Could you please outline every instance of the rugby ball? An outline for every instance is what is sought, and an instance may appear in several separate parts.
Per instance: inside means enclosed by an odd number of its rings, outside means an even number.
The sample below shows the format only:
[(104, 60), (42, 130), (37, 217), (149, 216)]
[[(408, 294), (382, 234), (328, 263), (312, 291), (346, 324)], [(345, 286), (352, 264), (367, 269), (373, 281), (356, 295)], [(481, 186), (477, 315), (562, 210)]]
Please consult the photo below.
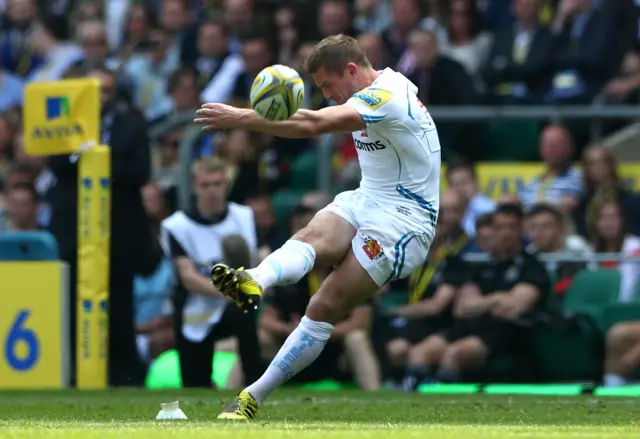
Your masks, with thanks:
[(252, 108), (262, 117), (268, 120), (275, 121), (280, 121), (290, 119), (302, 105), (304, 94), (304, 84), (302, 79), (297, 71), (289, 67), (282, 65), (273, 65), (262, 70), (256, 77), (252, 85), (250, 95), (250, 103)]

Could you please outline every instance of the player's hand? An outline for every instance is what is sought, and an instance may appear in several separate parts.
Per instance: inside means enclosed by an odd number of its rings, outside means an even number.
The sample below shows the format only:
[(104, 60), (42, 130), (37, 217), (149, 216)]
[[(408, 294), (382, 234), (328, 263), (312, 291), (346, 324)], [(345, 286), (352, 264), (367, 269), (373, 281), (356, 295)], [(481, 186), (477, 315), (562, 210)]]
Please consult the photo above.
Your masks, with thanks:
[(239, 119), (242, 113), (241, 109), (224, 104), (214, 103), (203, 104), (203, 106), (195, 112), (199, 117), (193, 120), (197, 124), (204, 125), (202, 129), (204, 131), (212, 131), (220, 129), (230, 129), (239, 127)]

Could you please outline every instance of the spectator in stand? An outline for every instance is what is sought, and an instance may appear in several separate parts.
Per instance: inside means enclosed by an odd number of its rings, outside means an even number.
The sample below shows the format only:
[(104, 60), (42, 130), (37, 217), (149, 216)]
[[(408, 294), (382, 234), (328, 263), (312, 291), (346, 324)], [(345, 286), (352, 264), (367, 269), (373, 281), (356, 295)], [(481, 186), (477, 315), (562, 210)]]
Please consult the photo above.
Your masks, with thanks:
[(272, 56), (267, 37), (259, 34), (251, 34), (246, 36), (242, 43), (242, 56), (244, 63), (244, 71), (238, 75), (234, 85), (230, 103), (235, 106), (242, 107), (247, 107), (249, 104), (249, 97), (252, 84), (255, 78), (260, 71), (271, 64)]
[(76, 32), (76, 39), (83, 52), (82, 66), (87, 70), (104, 65), (114, 70), (119, 68), (118, 61), (108, 58), (110, 54), (106, 30), (103, 22), (95, 20), (93, 21), (87, 21), (79, 23)]
[(151, 274), (145, 276), (137, 275), (134, 279), (135, 320), (136, 340), (139, 354), (144, 361), (151, 362), (162, 353), (173, 347), (174, 343), (172, 318), (166, 311), (166, 306), (171, 294), (174, 275), (170, 259), (162, 251), (160, 244), (161, 222), (169, 215), (163, 192), (157, 184), (150, 182), (142, 188), (142, 198), (145, 210), (151, 221), (151, 233), (153, 250), (159, 253), (158, 262)]
[(82, 48), (72, 43), (57, 41), (51, 30), (41, 25), (34, 27), (32, 38), (32, 42), (35, 53), (42, 59), (42, 63), (27, 76), (27, 82), (42, 81), (53, 81), (62, 79), (67, 70), (71, 67), (84, 59), (84, 54)]
[(532, 179), (522, 190), (519, 196), (526, 210), (540, 202), (547, 202), (557, 204), (568, 212), (572, 212), (578, 205), (583, 192), (582, 185), (582, 176), (580, 172), (572, 169), (571, 159), (575, 150), (571, 135), (563, 125), (553, 124), (546, 127), (540, 135), (540, 156), (546, 167), (543, 174)]
[(8, 118), (0, 113), (0, 190), (4, 176), (9, 170), (13, 161), (14, 149), (14, 141), (15, 131)]
[(605, 373), (603, 378), (603, 382), (606, 387), (617, 387), (629, 384), (640, 367), (640, 321), (637, 320), (633, 321), (627, 321), (618, 323), (609, 330), (606, 337), (605, 350)]
[(617, 67), (617, 50), (611, 50), (611, 45), (615, 40), (606, 15), (589, 0), (561, 0), (551, 29), (555, 37), (554, 48), (550, 69), (552, 75), (550, 88), (546, 96), (546, 101), (555, 104), (590, 103), (612, 77)]
[(583, 236), (588, 236), (588, 223), (592, 221), (594, 206), (605, 200), (618, 200), (623, 208), (625, 222), (629, 227), (629, 231), (636, 235), (640, 235), (640, 221), (636, 221), (640, 216), (640, 199), (619, 176), (616, 161), (610, 149), (605, 147), (594, 146), (584, 150), (582, 162), (582, 168), (584, 192), (577, 207), (573, 212), (573, 219), (576, 225), (577, 232)]
[(486, 84), (489, 101), (493, 103), (532, 103), (539, 102), (550, 84), (547, 70), (552, 56), (553, 39), (549, 30), (540, 24), (539, 17), (542, 6), (542, 0), (512, 0), (512, 10), (516, 20), (514, 24), (497, 32), (494, 38), (488, 61), (484, 68), (483, 77)]
[(354, 27), (359, 32), (369, 32), (378, 35), (388, 28), (392, 23), (392, 9), (391, 4), (393, 0), (355, 0), (355, 10), (356, 16), (354, 20)]
[(450, 6), (451, 9), (449, 23), (449, 44), (442, 51), (442, 55), (447, 56), (461, 64), (465, 69), (468, 75), (475, 79), (478, 77), (480, 70), (485, 64), (488, 58), (489, 52), (492, 42), (492, 38), (491, 34), (484, 32), (480, 12), (476, 4), (473, 0), (452, 0)]
[(8, 4), (7, 13), (0, 18), (0, 54), (0, 62), (7, 71), (23, 78), (40, 66), (43, 62), (42, 54), (35, 50), (33, 46), (33, 34), (38, 26), (38, 10), (34, 0), (10, 0)]
[(198, 84), (202, 91), (200, 98), (202, 102), (214, 102), (227, 103), (232, 96), (234, 85), (238, 77), (242, 72), (244, 67), (241, 55), (229, 52), (229, 37), (228, 30), (222, 22), (206, 21), (199, 25), (197, 40), (197, 54), (193, 64), (198, 73)]
[(420, 364), (428, 366), (419, 378), (450, 382), (456, 382), (464, 375), (482, 368), (489, 357), (498, 357), (523, 353), (529, 349), (529, 330), (515, 322), (519, 317), (539, 309), (546, 303), (545, 297), (549, 290), (549, 282), (545, 268), (535, 257), (525, 252), (522, 244), (523, 226), (523, 212), (518, 205), (507, 204), (498, 206), (492, 217), (496, 235), (495, 262), (456, 267), (456, 285), (460, 285), (453, 307), (454, 322), (452, 327), (425, 340)]
[[(636, 258), (640, 256), (640, 237), (628, 234), (620, 203), (615, 200), (603, 200), (594, 207), (594, 216), (593, 221), (590, 225), (590, 234), (594, 250), (599, 253), (619, 253), (622, 258), (629, 257)], [(612, 261), (603, 263), (602, 266), (609, 268), (617, 268), (621, 276), (620, 290), (618, 298), (619, 302), (628, 302), (633, 300), (640, 280), (640, 263), (633, 261)]]
[(347, 0), (323, 0), (319, 8), (317, 16), (317, 35), (313, 35), (313, 39), (318, 41), (328, 36), (342, 34), (348, 35), (353, 37), (357, 36), (357, 32), (352, 26), (351, 16)]
[(41, 229), (38, 220), (38, 196), (32, 184), (14, 184), (5, 191), (6, 195), (6, 214), (2, 215), (0, 211), (0, 232), (19, 231), (32, 231)]
[(417, 0), (394, 0), (392, 4), (393, 24), (381, 34), (383, 39), (386, 51), (390, 58), (391, 67), (399, 62), (410, 45), (411, 33), (417, 28), (421, 18), (421, 14), (420, 7)]
[(126, 80), (130, 81), (133, 91), (133, 103), (144, 113), (146, 118), (154, 118), (154, 111), (166, 94), (168, 81), (171, 75), (179, 66), (179, 58), (175, 58), (171, 53), (172, 36), (168, 31), (161, 29), (156, 29), (150, 32), (149, 39), (140, 49), (140, 53), (133, 56), (123, 68)]
[[(378, 390), (380, 386), (379, 367), (367, 331), (371, 321), (372, 307), (369, 302), (356, 308), (341, 322), (337, 324), (325, 349), (316, 362), (293, 379), (297, 380), (314, 381), (330, 378), (342, 378), (346, 375), (351, 375), (363, 390)], [(263, 311), (260, 324), (260, 333), (263, 355), (266, 361), (272, 360), (289, 334), (295, 329), (305, 312), (311, 296), (316, 293), (320, 285), (332, 270), (316, 266), (295, 285), (276, 287), (265, 295)], [(317, 211), (299, 205), (294, 211), (291, 220), (292, 233), (306, 226)]]
[[(526, 249), (531, 253), (561, 253), (583, 258), (594, 255), (593, 249), (585, 239), (577, 235), (571, 235), (567, 232), (568, 222), (564, 213), (556, 206), (552, 204), (541, 203), (535, 205), (528, 213), (527, 225), (530, 242)], [(554, 283), (553, 289), (557, 296), (561, 296), (571, 285), (574, 275), (588, 267), (588, 261), (568, 261), (552, 261), (546, 263), (546, 267)]]
[(236, 129), (228, 132), (225, 141), (218, 145), (217, 151), (217, 155), (223, 159), (227, 167), (227, 176), (229, 180), (229, 190), (228, 197), (229, 201), (239, 203), (244, 203), (247, 197), (251, 194), (259, 192), (261, 187), (259, 168), (259, 163), (256, 157), (259, 153), (252, 145), (255, 135), (245, 130)]
[(475, 225), (475, 233), (474, 243), (477, 248), (483, 252), (489, 254), (495, 253), (496, 239), (493, 223), (493, 212), (480, 215), (477, 217)]
[(462, 228), (469, 237), (473, 238), (476, 232), (475, 227), (478, 216), (494, 211), (495, 207), (495, 202), (488, 196), (480, 192), (477, 176), (475, 168), (472, 164), (464, 163), (459, 163), (448, 166), (446, 172), (446, 176), (447, 184), (461, 196), (466, 206), (464, 216), (462, 219)]
[[(440, 55), (435, 37), (432, 32), (421, 29), (414, 29), (410, 35), (409, 50), (414, 56), (415, 62), (411, 62), (404, 65), (400, 64), (397, 69), (405, 74), (419, 89), (418, 94), (419, 99), (427, 106), (447, 105), (452, 106), (471, 105), (477, 101), (477, 95), (472, 80), (460, 64), (446, 57)], [(443, 154), (450, 148), (464, 156), (471, 157), (477, 155), (477, 147), (470, 148), (470, 140), (474, 139), (473, 145), (477, 145), (477, 134), (473, 128), (474, 124), (448, 123), (441, 122), (438, 126), (440, 141), (444, 145)]]
[[(0, 67), (0, 117), (2, 117), (1, 113), (13, 108), (20, 106), (22, 104), (24, 83), (20, 77), (9, 72), (2, 67)], [(2, 55), (0, 55), (0, 60), (2, 59)]]
[(154, 26), (154, 18), (150, 10), (142, 4), (131, 4), (125, 19), (125, 25), (120, 43), (111, 48), (117, 53), (118, 59), (118, 63), (124, 65), (140, 46), (141, 43), (147, 39), (150, 31)]
[(147, 110), (146, 114), (148, 121), (152, 124), (165, 120), (174, 115), (181, 115), (190, 112), (194, 113), (200, 105), (198, 95), (197, 76), (196, 71), (190, 68), (184, 67), (173, 71), (167, 81), (167, 92), (162, 96), (158, 97), (157, 102)]
[(260, 262), (276, 249), (277, 249), (286, 241), (287, 237), (283, 235), (276, 225), (276, 218), (271, 205), (270, 197), (266, 194), (260, 194), (248, 197), (246, 201), (247, 206), (252, 208), (256, 220), (256, 224), (258, 247), (258, 258)]
[(299, 17), (297, 12), (292, 5), (282, 5), (276, 12), (274, 19), (276, 28), (278, 48), (279, 48), (276, 60), (277, 64), (290, 65), (293, 59), (296, 55), (296, 50), (301, 42), (300, 28)]
[[(111, 188), (112, 206), (111, 211), (110, 286), (111, 292), (109, 306), (109, 384), (116, 386), (138, 386), (144, 383), (144, 367), (139, 358), (136, 345), (134, 326), (133, 282), (135, 274), (143, 274), (141, 264), (147, 260), (151, 239), (148, 233), (149, 221), (142, 204), (140, 189), (148, 181), (150, 172), (150, 154), (146, 123), (141, 114), (126, 103), (117, 99), (115, 73), (105, 69), (90, 71), (88, 75), (99, 80), (101, 84), (101, 143), (109, 145), (111, 152)], [(70, 304), (76, 304), (77, 237), (78, 171), (76, 162), (71, 161), (67, 154), (49, 157), (49, 165), (57, 181), (51, 192), (52, 217), (50, 230), (59, 242), (61, 259), (70, 264)], [(71, 328), (76, 326), (76, 305), (70, 306)], [(71, 331), (71, 347), (76, 348), (75, 332)]]
[[(390, 362), (404, 374), (407, 366), (412, 369), (422, 365), (424, 340), (434, 333), (447, 329), (451, 325), (452, 319), (451, 310), (457, 288), (456, 282), (450, 279), (454, 268), (458, 265), (457, 260), (472, 250), (473, 243), (461, 227), (461, 220), (464, 213), (464, 199), (456, 192), (448, 189), (441, 198), (437, 234), (426, 261), (409, 279), (409, 304), (387, 310), (388, 322), (389, 341), (386, 346)], [(413, 376), (417, 371), (409, 370), (403, 387), (407, 390), (412, 390), (420, 383), (419, 377)]]
[(378, 70), (382, 70), (388, 66), (383, 41), (378, 33), (367, 32), (365, 33), (361, 33), (358, 37), (358, 41), (362, 49), (374, 68)]

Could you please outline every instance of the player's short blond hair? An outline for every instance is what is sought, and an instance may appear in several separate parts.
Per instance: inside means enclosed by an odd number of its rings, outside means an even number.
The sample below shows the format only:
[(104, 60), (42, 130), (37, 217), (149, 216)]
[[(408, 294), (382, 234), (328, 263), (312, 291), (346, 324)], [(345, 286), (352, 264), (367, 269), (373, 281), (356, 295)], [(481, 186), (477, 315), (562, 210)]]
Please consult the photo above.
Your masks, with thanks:
[(210, 156), (197, 160), (192, 167), (192, 177), (196, 177), (198, 174), (205, 173), (211, 173), (222, 172), (226, 174), (227, 167), (225, 162), (220, 158), (216, 156)]
[(328, 71), (337, 73), (342, 75), (349, 63), (353, 63), (361, 67), (367, 67), (371, 68), (371, 64), (356, 39), (346, 35), (341, 34), (325, 38), (315, 45), (312, 52), (305, 62), (304, 68), (310, 74), (314, 74), (322, 67)]

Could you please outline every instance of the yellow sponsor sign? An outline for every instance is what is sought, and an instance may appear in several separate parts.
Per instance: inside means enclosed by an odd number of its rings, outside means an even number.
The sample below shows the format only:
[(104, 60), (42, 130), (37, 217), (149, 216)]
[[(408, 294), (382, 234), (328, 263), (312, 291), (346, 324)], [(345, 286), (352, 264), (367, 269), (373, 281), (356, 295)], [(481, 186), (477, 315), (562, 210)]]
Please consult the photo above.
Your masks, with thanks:
[(0, 277), (2, 285), (2, 291), (0, 311), (0, 343), (2, 350), (0, 357), (0, 389), (26, 389), (63, 388), (68, 385), (68, 342), (69, 336), (67, 268), (62, 262), (0, 262)]
[[(523, 163), (519, 162), (491, 163), (487, 162), (477, 164), (476, 168), (481, 192), (496, 200), (500, 198), (503, 194), (516, 194), (521, 191), (523, 187), (535, 177), (541, 175), (545, 168), (543, 163)], [(640, 191), (640, 163), (622, 163), (618, 167), (621, 178), (629, 183), (630, 187), (637, 191)], [(446, 167), (443, 165), (441, 182), (444, 189), (446, 186), (446, 181), (445, 177)]]
[(70, 154), (75, 152), (85, 143), (92, 141), (98, 143), (100, 136), (100, 87), (97, 79), (79, 79), (77, 80), (64, 80), (53, 82), (34, 82), (26, 85), (23, 110), (25, 149), (28, 154), (35, 156), (44, 156), (58, 154)]

